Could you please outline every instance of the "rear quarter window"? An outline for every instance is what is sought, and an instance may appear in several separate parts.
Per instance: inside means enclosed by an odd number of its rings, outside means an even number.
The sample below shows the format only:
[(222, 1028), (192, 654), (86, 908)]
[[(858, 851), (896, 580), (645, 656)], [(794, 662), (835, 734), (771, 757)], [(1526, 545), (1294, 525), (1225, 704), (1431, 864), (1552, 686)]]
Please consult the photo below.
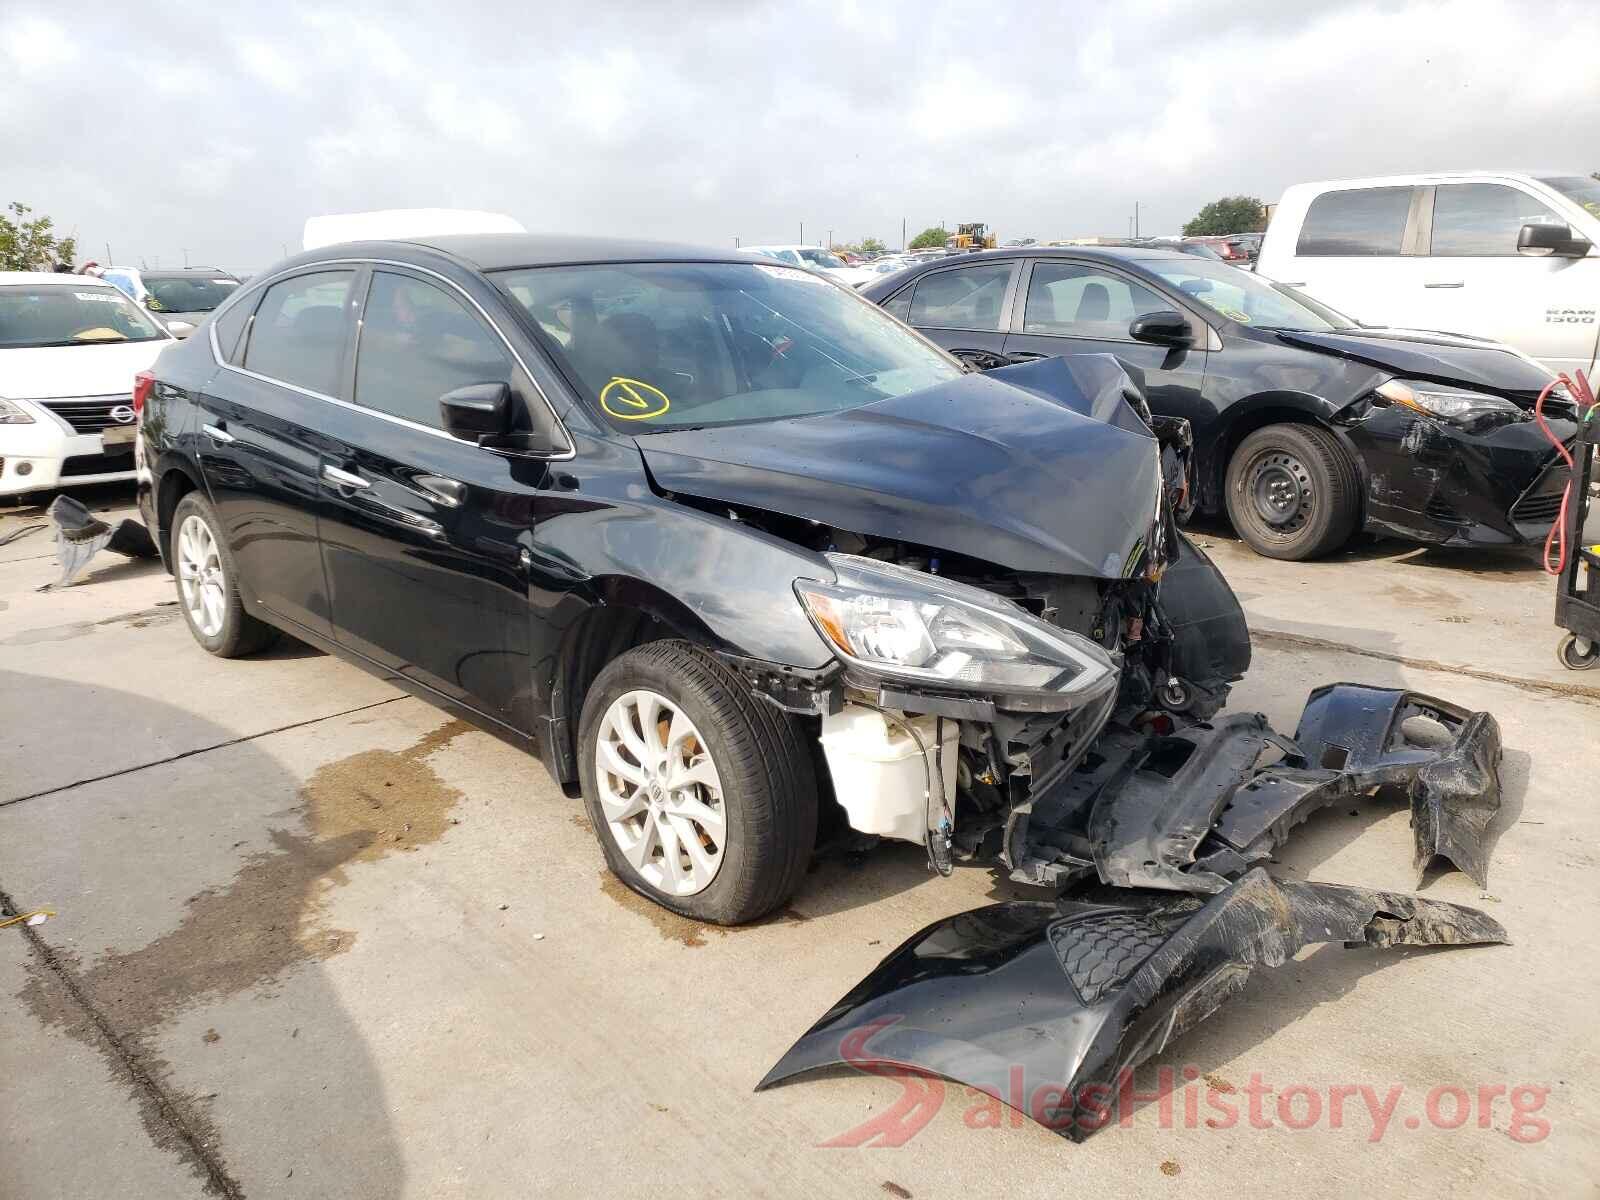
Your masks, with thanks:
[(1309, 207), (1298, 239), (1296, 254), (1309, 257), (1370, 256), (1397, 255), (1401, 253), (1413, 191), (1410, 185), (1325, 192), (1317, 197)]

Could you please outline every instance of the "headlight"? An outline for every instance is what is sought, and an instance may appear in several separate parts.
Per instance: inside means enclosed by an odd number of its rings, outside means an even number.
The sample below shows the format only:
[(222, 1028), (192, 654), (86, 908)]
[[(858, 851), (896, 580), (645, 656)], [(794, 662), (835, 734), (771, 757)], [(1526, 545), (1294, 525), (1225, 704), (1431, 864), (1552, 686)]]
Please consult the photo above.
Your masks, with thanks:
[(1101, 693), (1116, 678), (1117, 666), (1102, 648), (1087, 639), (1039, 620), (1018, 606), (981, 589), (868, 558), (832, 553), (826, 555), (837, 575), (836, 583), (797, 579), (795, 591), (815, 625), (842, 659), (871, 673), (943, 687), (1011, 695), (1054, 696), (1066, 702)]
[(1374, 389), (1376, 394), (1391, 402), (1455, 425), (1471, 426), (1487, 422), (1502, 424), (1527, 418), (1528, 414), (1514, 403), (1501, 397), (1433, 384), (1392, 379)]
[(34, 418), (19, 405), (4, 399), (0, 399), (0, 424), (15, 424), (34, 423)]

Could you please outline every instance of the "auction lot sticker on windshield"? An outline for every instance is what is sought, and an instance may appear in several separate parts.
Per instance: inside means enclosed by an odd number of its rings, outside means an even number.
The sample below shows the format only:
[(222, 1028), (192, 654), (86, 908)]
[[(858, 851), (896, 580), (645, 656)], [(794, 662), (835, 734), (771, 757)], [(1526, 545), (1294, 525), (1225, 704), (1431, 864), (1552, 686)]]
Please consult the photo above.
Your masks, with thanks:
[(667, 412), (670, 406), (669, 398), (659, 389), (642, 381), (619, 376), (613, 378), (601, 391), (599, 399), (604, 410), (609, 414), (622, 420), (642, 420), (657, 417)]
[(120, 291), (112, 292), (76, 292), (72, 293), (76, 299), (85, 301), (110, 303), (115, 304), (120, 302), (123, 295)]

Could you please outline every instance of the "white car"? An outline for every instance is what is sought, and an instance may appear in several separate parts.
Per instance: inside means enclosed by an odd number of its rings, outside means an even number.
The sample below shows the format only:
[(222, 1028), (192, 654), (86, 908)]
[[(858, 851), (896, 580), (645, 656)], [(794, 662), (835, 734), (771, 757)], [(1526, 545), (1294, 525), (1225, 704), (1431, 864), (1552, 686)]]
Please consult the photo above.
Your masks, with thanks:
[(1556, 372), (1595, 371), (1600, 343), (1600, 181), (1580, 172), (1527, 173), (1489, 171), (1421, 174), (1301, 184), (1289, 187), (1274, 211), (1256, 266), (1259, 275), (1301, 290), (1367, 324), (1460, 333), (1507, 343)]
[(877, 278), (875, 273), (865, 268), (850, 266), (837, 256), (819, 247), (795, 244), (791, 245), (749, 246), (742, 249), (787, 263), (821, 272), (848, 286), (858, 287)]
[(134, 478), (135, 374), (150, 368), (161, 351), (175, 342), (173, 336), (116, 287), (93, 278), (63, 274), (0, 271), (0, 495), (12, 495), (70, 485), (128, 480)]

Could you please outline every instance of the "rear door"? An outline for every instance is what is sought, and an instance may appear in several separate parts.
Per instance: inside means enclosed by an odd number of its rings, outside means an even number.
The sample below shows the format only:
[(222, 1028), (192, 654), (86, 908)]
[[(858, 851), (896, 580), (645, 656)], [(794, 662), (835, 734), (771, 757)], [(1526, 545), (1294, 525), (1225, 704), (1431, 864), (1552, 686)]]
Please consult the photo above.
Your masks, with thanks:
[[(1431, 286), (1425, 293), (1429, 319), (1424, 327), (1496, 339), (1509, 344), (1557, 371), (1587, 370), (1595, 347), (1592, 311), (1600, 294), (1600, 257), (1573, 258), (1524, 256), (1517, 251), (1518, 236), (1523, 224), (1569, 224), (1531, 191), (1506, 182), (1439, 183), (1431, 192), (1427, 267)], [(1588, 309), (1590, 323), (1571, 318)]]
[[(1089, 353), (1110, 353), (1144, 372), (1145, 393), (1153, 412), (1198, 420), (1206, 363), (1207, 327), (1182, 305), (1128, 274), (1100, 262), (1052, 258), (1031, 260), (1019, 286), (1011, 333), (1004, 340), (1004, 355), (1012, 363), (1044, 357)], [(1137, 317), (1158, 311), (1178, 311), (1190, 319), (1195, 339), (1191, 347), (1170, 347), (1135, 341), (1128, 335), (1129, 324)]]
[(1420, 259), (1418, 215), (1422, 191), (1407, 184), (1323, 191), (1310, 202), (1298, 235), (1293, 258), (1276, 267), (1275, 280), (1302, 290), (1364, 324), (1428, 328), (1418, 320), (1427, 310), (1424, 300), (1426, 262)]
[(1005, 363), (1003, 316), (1011, 306), (1021, 259), (1007, 259), (934, 269), (923, 274), (889, 300), (883, 307), (958, 357), (983, 370)]
[(323, 636), (331, 636), (330, 608), (318, 543), (319, 469), (325, 443), (321, 432), (344, 372), (359, 270), (352, 268), (309, 268), (268, 285), (240, 328), (236, 309), (216, 325), (224, 364), (196, 400), (202, 418), (195, 445), (205, 484), (222, 525), (247, 593), (275, 615)]
[(329, 583), (336, 638), (342, 645), (514, 730), (531, 729), (529, 639), (530, 623), (524, 550), (529, 546), (536, 498), (549, 464), (497, 454), (443, 432), (438, 397), (467, 383), (506, 382), (523, 402), (537, 395), (501, 338), (461, 290), (433, 275), (386, 266), (374, 268), (364, 300), (347, 395), (323, 448), (320, 482), (326, 513), (322, 526), (322, 554)]

